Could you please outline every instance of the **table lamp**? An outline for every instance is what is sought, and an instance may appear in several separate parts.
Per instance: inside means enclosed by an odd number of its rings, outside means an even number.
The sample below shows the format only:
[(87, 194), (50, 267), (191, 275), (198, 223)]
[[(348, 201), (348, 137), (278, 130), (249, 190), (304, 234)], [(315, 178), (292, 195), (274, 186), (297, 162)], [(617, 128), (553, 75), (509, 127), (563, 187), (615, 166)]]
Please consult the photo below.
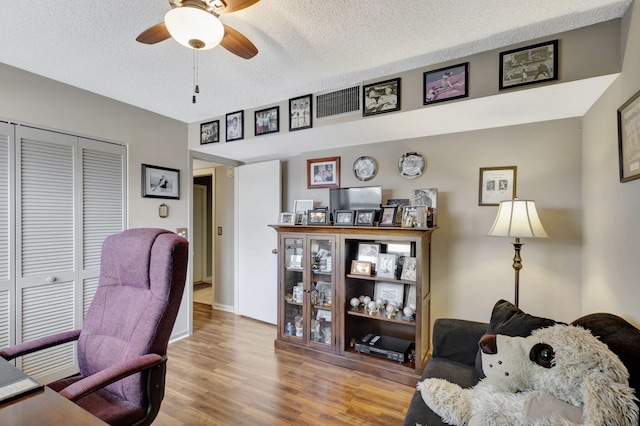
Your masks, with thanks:
[(521, 200), (516, 199), (500, 201), (498, 212), (492, 228), (487, 235), (489, 236), (512, 237), (516, 239), (513, 243), (515, 252), (512, 265), (515, 271), (515, 306), (518, 307), (519, 291), (519, 272), (522, 267), (522, 260), (520, 256), (520, 252), (521, 248), (524, 243), (520, 243), (520, 238), (549, 238), (541, 223), (538, 216), (535, 205), (535, 201), (531, 200)]

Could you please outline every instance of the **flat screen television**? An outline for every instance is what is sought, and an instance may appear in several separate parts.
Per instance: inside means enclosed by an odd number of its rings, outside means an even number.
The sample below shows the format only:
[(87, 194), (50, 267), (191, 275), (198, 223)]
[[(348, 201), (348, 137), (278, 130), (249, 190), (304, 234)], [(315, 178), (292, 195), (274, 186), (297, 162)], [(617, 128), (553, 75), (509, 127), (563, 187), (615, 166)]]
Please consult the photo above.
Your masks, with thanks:
[(330, 188), (330, 210), (332, 214), (337, 210), (379, 209), (382, 202), (382, 186), (364, 186), (366, 187), (334, 188)]

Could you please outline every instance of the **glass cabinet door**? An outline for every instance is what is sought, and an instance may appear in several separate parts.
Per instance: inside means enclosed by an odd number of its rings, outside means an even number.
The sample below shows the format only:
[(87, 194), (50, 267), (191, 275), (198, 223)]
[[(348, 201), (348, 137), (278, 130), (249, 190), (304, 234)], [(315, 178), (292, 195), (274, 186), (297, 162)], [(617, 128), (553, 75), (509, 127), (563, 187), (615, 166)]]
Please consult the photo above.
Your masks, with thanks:
[(310, 274), (311, 280), (309, 289), (310, 315), (309, 322), (310, 328), (309, 341), (318, 344), (331, 347), (335, 339), (333, 308), (335, 296), (335, 286), (334, 259), (335, 241), (333, 237), (309, 238)]
[(303, 252), (303, 238), (285, 238), (284, 241), (285, 252), (284, 257), (284, 273), (283, 285), (285, 298), (284, 309), (284, 319), (281, 323), (284, 327), (283, 334), (295, 338), (304, 339), (304, 313), (303, 308), (305, 300), (305, 294), (303, 274), (303, 261), (304, 257)]

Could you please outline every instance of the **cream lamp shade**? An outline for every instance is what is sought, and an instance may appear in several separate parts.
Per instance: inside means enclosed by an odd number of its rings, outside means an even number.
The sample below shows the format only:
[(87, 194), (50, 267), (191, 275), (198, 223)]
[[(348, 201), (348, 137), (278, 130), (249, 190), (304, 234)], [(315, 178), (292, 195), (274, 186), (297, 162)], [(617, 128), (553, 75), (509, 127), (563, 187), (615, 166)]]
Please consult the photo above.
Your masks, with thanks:
[(514, 199), (500, 202), (498, 212), (492, 227), (487, 236), (493, 236), (523, 238), (549, 238), (541, 223), (536, 210), (535, 201)]
[(223, 24), (212, 14), (202, 9), (187, 6), (183, 6), (168, 11), (165, 16), (165, 22), (167, 29), (173, 38), (181, 44), (189, 48), (201, 50), (207, 50), (215, 47), (220, 44), (225, 32)]

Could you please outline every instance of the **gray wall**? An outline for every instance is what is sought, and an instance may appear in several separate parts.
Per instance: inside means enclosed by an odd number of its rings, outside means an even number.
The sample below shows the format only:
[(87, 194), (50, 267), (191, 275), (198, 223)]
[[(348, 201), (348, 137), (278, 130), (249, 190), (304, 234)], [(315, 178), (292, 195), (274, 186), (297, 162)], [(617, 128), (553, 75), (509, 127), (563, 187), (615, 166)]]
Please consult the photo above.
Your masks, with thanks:
[(640, 235), (640, 179), (619, 184), (618, 164), (617, 119), (616, 110), (640, 89), (640, 5), (634, 1), (623, 21), (623, 39), (621, 45), (623, 56), (622, 74), (584, 117), (583, 162), (582, 190), (584, 195), (583, 277), (580, 309), (584, 312), (606, 311), (618, 313), (637, 325), (640, 323), (640, 288), (639, 284), (640, 270), (638, 239)]

